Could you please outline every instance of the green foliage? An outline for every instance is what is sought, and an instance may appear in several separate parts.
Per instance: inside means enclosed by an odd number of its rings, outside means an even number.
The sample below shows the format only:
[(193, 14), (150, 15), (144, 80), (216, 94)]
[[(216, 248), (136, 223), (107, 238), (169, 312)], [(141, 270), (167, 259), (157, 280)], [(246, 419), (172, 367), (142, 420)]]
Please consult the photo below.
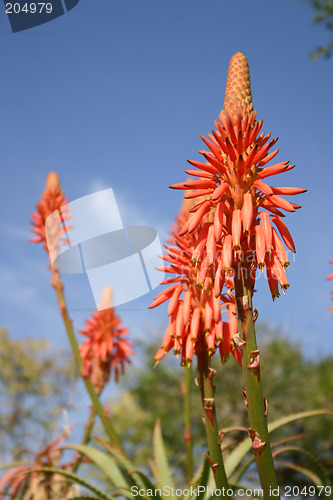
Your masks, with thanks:
[[(311, 3), (316, 12), (316, 13), (313, 19), (316, 24), (323, 24), (330, 33), (333, 29), (333, 0), (306, 0)], [(317, 59), (322, 56), (329, 58), (331, 57), (333, 49), (333, 39), (325, 46), (321, 46), (316, 49), (311, 55), (312, 59)]]
[(29, 456), (26, 451), (37, 451), (45, 446), (50, 439), (50, 432), (56, 428), (62, 409), (69, 409), (70, 394), (73, 394), (77, 378), (71, 357), (63, 352), (50, 353), (48, 342), (28, 339), (13, 341), (5, 330), (0, 330), (0, 408), (1, 462), (6, 461), (9, 457), (14, 460)]
[[(137, 466), (144, 467), (151, 456), (151, 451), (147, 445), (150, 441), (151, 430), (157, 417), (161, 419), (164, 441), (176, 481), (182, 483), (186, 473), (184, 450), (183, 406), (182, 394), (183, 370), (170, 353), (153, 369), (153, 356), (159, 346), (148, 346), (146, 360), (142, 362), (142, 369), (132, 369), (127, 376), (132, 382), (130, 387), (112, 406), (112, 414), (121, 432), (121, 437), (130, 456)], [(333, 410), (333, 404), (331, 396), (333, 392), (333, 380), (331, 376), (333, 365), (333, 357), (310, 360), (305, 358), (300, 348), (265, 327), (261, 326), (257, 328), (261, 358), (261, 365), (264, 393), (268, 400), (268, 416), (269, 422), (294, 413), (326, 408)], [(214, 380), (216, 388), (217, 417), (221, 428), (232, 426), (233, 432), (227, 432), (221, 443), (228, 457), (228, 447), (247, 436), (247, 412), (240, 390), (234, 390), (242, 387), (242, 376), (240, 368), (232, 356), (222, 368), (219, 361), (214, 361), (214, 367), (218, 370)], [(272, 436), (273, 442), (277, 442), (288, 434), (289, 438), (299, 435), (293, 443), (310, 450), (322, 460), (330, 475), (333, 476), (333, 463), (331, 453), (333, 442), (333, 426), (329, 424), (328, 417), (320, 417), (294, 421), (282, 430), (276, 430)], [(193, 383), (192, 400), (192, 428), (196, 468), (202, 463), (202, 455), (205, 451), (205, 431), (200, 417), (202, 410), (199, 390)], [(300, 484), (305, 481), (297, 472), (280, 467), (278, 472), (280, 484)], [(294, 457), (301, 467), (309, 465), (306, 457), (295, 452)]]

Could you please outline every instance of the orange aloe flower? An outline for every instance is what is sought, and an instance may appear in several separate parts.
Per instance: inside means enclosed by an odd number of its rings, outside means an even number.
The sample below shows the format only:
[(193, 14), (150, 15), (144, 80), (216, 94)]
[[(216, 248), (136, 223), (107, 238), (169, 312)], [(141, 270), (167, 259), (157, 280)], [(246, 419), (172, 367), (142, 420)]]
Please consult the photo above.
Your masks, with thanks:
[[(108, 381), (113, 371), (114, 372), (115, 380), (118, 381), (120, 372), (124, 374), (124, 369), (125, 363), (130, 363), (129, 356), (134, 354), (131, 348), (133, 342), (127, 341), (128, 330), (121, 326), (121, 320), (117, 315), (114, 308), (109, 306), (112, 302), (112, 292), (110, 287), (106, 287), (103, 293), (102, 299), (99, 310), (93, 313), (91, 318), (86, 321), (85, 329), (79, 330), (81, 334), (87, 337), (86, 341), (80, 345), (80, 351), (83, 363), (81, 370), (84, 377), (90, 377), (97, 393), (100, 393)], [(104, 303), (108, 308), (103, 308)]]
[(38, 471), (44, 467), (53, 468), (59, 468), (70, 471), (74, 462), (60, 463), (64, 450), (58, 446), (67, 436), (69, 432), (65, 432), (49, 444), (45, 448), (35, 455), (34, 459), (31, 464), (19, 465), (13, 467), (4, 474), (0, 481), (0, 500), (10, 498), (19, 498), (25, 500), (54, 500), (70, 498), (79, 494), (77, 486), (69, 486), (63, 476), (56, 473), (50, 474), (45, 474)]
[[(37, 211), (32, 214), (32, 226), (31, 231), (37, 235), (29, 240), (33, 242), (42, 243), (46, 251), (48, 251), (47, 241), (45, 227), (45, 222), (49, 215), (58, 210), (67, 203), (66, 197), (61, 187), (58, 175), (54, 172), (50, 172), (47, 177), (45, 189), (41, 196), (41, 200), (37, 203), (36, 207)], [(52, 237), (53, 243), (56, 247), (58, 245), (64, 229), (57, 224), (53, 231)], [(67, 221), (69, 217), (69, 213), (65, 213), (64, 218)]]
[[(168, 310), (169, 322), (161, 347), (156, 354), (154, 358), (158, 363), (172, 348), (175, 355), (180, 356), (182, 365), (191, 363), (194, 354), (198, 356), (204, 351), (212, 355), (219, 349), (222, 362), (225, 362), (231, 351), (237, 361), (240, 362), (240, 353), (232, 340), (237, 331), (237, 326), (235, 300), (233, 292), (233, 281), (231, 277), (226, 281), (227, 291), (222, 295), (214, 289), (214, 270), (210, 263), (215, 261), (214, 247), (211, 243), (211, 254), (206, 253), (204, 260), (207, 264), (199, 269), (192, 257), (193, 253), (201, 254), (205, 240), (213, 237), (212, 227), (206, 223), (201, 227), (201, 223), (193, 231), (178, 237), (178, 232), (190, 217), (188, 200), (185, 200), (181, 212), (177, 217), (169, 243), (166, 247), (167, 255), (160, 256), (169, 265), (157, 269), (176, 275), (161, 282), (170, 286), (162, 291), (153, 301), (149, 308), (153, 308), (169, 300)], [(216, 272), (215, 283), (224, 282), (224, 271), (220, 268)], [(226, 313), (230, 322), (222, 322), (221, 312)], [(206, 293), (202, 292), (203, 287)]]
[[(333, 273), (332, 273), (325, 279), (329, 280), (333, 280)], [(329, 309), (329, 312), (332, 312), (333, 311), (333, 307), (332, 305)], [(333, 264), (333, 260), (331, 260), (330, 263)], [(333, 296), (333, 292), (331, 292), (332, 297)]]
[(207, 148), (198, 152), (203, 156), (203, 161), (187, 161), (198, 170), (185, 170), (187, 174), (198, 178), (169, 186), (174, 189), (191, 190), (190, 198), (205, 196), (205, 201), (200, 201), (191, 208), (192, 215), (183, 225), (181, 235), (199, 233), (194, 238), (201, 241), (200, 252), (194, 250), (192, 259), (198, 264), (198, 274), (203, 277), (207, 261), (205, 254), (215, 255), (215, 270), (222, 266), (226, 280), (220, 280), (220, 291), (237, 262), (242, 262), (243, 266), (249, 273), (248, 278), (254, 287), (256, 269), (266, 267), (268, 282), (273, 299), (279, 296), (279, 285), (283, 292), (289, 285), (285, 271), (289, 263), (286, 247), (295, 253), (295, 245), (287, 227), (283, 221), (284, 212), (294, 212), (300, 206), (285, 199), (284, 196), (300, 194), (307, 190), (295, 187), (273, 187), (266, 183), (266, 179), (294, 168), (287, 160), (268, 166), (279, 150), (270, 151), (277, 141), (261, 131), (263, 122), (256, 119), (256, 113), (253, 109), (248, 62), (244, 55), (239, 52), (232, 57), (229, 68), (225, 97), (224, 107), (215, 123), (215, 128), (208, 137), (200, 136)]

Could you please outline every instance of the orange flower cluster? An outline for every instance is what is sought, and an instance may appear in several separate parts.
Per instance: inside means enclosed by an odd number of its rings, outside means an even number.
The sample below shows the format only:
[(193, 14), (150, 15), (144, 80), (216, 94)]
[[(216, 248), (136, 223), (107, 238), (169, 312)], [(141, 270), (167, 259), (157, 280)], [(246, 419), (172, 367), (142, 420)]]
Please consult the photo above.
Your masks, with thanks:
[[(11, 498), (22, 498), (32, 500), (37, 500), (43, 498), (72, 498), (73, 494), (78, 494), (77, 488), (65, 484), (63, 477), (56, 473), (45, 475), (38, 470), (46, 467), (51, 468), (60, 468), (64, 470), (71, 470), (72, 462), (59, 465), (60, 460), (62, 457), (64, 449), (57, 446), (68, 436), (66, 431), (35, 456), (34, 461), (31, 465), (17, 465), (4, 474), (0, 481), (0, 500)], [(66, 495), (63, 494), (66, 490)]]
[[(253, 110), (248, 63), (243, 53), (236, 53), (231, 60), (228, 75), (224, 107), (215, 123), (215, 129), (207, 138), (200, 136), (208, 149), (199, 151), (205, 161), (189, 161), (197, 170), (185, 170), (186, 174), (200, 178), (172, 185), (173, 189), (196, 190), (189, 197), (206, 197), (190, 209), (192, 214), (183, 227), (180, 235), (190, 234), (201, 225), (197, 240), (201, 243), (195, 246), (192, 258), (198, 265), (198, 273), (200, 277), (205, 277), (207, 265), (214, 266), (226, 279), (220, 278), (220, 291), (238, 261), (244, 266), (249, 272), (248, 278), (254, 286), (256, 269), (266, 267), (267, 277), (273, 299), (279, 296), (279, 284), (283, 292), (289, 285), (285, 271), (289, 263), (285, 244), (290, 251), (295, 252), (294, 242), (283, 220), (284, 215), (282, 211), (293, 212), (300, 206), (286, 200), (281, 196), (303, 193), (304, 189), (293, 187), (273, 187), (263, 181), (267, 178), (290, 170), (295, 166), (286, 161), (266, 166), (277, 154), (279, 150), (270, 151), (278, 139), (270, 139), (270, 134), (261, 133), (263, 121), (256, 121), (256, 111)], [(199, 286), (205, 286), (202, 279)]]
[[(194, 230), (181, 236), (177, 234), (189, 216), (188, 205), (185, 201), (180, 214), (176, 219), (176, 223), (170, 241), (171, 245), (165, 245), (168, 254), (160, 257), (170, 264), (157, 269), (165, 272), (175, 274), (176, 276), (165, 280), (160, 284), (172, 284), (157, 296), (149, 308), (154, 308), (170, 299), (168, 308), (169, 322), (161, 347), (154, 358), (157, 362), (161, 359), (173, 348), (175, 356), (181, 355), (181, 365), (190, 364), (195, 353), (199, 357), (201, 352), (206, 351), (212, 356), (218, 347), (222, 362), (225, 362), (231, 351), (237, 361), (240, 362), (240, 353), (232, 340), (237, 331), (237, 326), (235, 300), (233, 292), (233, 279), (229, 278), (226, 284), (228, 292), (220, 296), (217, 284), (221, 278), (213, 275), (214, 268), (205, 267), (205, 276), (201, 275), (192, 258), (193, 251), (200, 243), (198, 236), (201, 230), (201, 224)], [(227, 313), (230, 322), (222, 322), (221, 312)], [(205, 294), (197, 285), (203, 281)], [(204, 230), (209, 229), (206, 223)]]
[[(45, 227), (45, 222), (49, 215), (67, 203), (66, 197), (61, 187), (59, 177), (55, 172), (48, 173), (45, 189), (41, 196), (41, 200), (36, 205), (37, 212), (32, 214), (32, 222), (33, 228), (31, 229), (37, 236), (30, 239), (30, 241), (39, 243), (39, 242), (43, 243), (46, 251), (48, 251), (47, 241)], [(58, 244), (64, 229), (58, 226), (53, 229), (52, 239), (56, 247)], [(63, 219), (68, 220), (69, 218), (69, 214), (65, 214)]]
[[(81, 335), (86, 335), (87, 339), (80, 347), (80, 351), (83, 363), (81, 370), (84, 377), (89, 376), (94, 386), (97, 393), (100, 393), (109, 379), (113, 370), (116, 382), (118, 381), (120, 372), (123, 373), (125, 364), (130, 362), (129, 357), (134, 352), (131, 350), (132, 342), (127, 340), (128, 330), (121, 326), (121, 320), (117, 315), (113, 306), (106, 309), (99, 310), (93, 313), (91, 318), (86, 321), (85, 329), (80, 330)], [(104, 291), (102, 299), (102, 303), (111, 304), (111, 288), (107, 287)]]
[[(333, 273), (331, 273), (327, 278), (327, 280), (333, 280)], [(329, 310), (329, 312), (332, 312), (333, 310), (333, 306), (331, 306)], [(333, 264), (333, 260), (331, 260), (330, 263)], [(331, 293), (333, 297), (333, 292), (331, 292)]]
[[(172, 185), (173, 189), (186, 190), (185, 198), (188, 202), (177, 219), (178, 226), (173, 234), (171, 246), (166, 246), (167, 254), (162, 258), (170, 264), (160, 269), (165, 272), (172, 273), (176, 276), (161, 283), (171, 285), (157, 296), (150, 307), (154, 307), (170, 299), (168, 310), (170, 320), (161, 348), (154, 358), (158, 361), (172, 348), (176, 354), (181, 354), (182, 365), (191, 362), (193, 355), (205, 351), (212, 355), (218, 347), (223, 361), (231, 351), (240, 362), (242, 344), (237, 333), (234, 281), (240, 271), (253, 293), (257, 270), (266, 267), (266, 273), (273, 300), (279, 296), (279, 285), (283, 291), (289, 286), (285, 271), (289, 263), (286, 247), (295, 253), (294, 242), (283, 220), (284, 215), (282, 211), (293, 212), (300, 206), (286, 200), (283, 196), (304, 193), (305, 189), (290, 187), (273, 187), (263, 181), (267, 178), (291, 170), (294, 166), (287, 161), (267, 166), (279, 151), (270, 151), (277, 141), (261, 131), (263, 121), (256, 121), (256, 113), (253, 109), (248, 64), (245, 56), (238, 52), (231, 58), (226, 89), (224, 107), (215, 123), (215, 128), (207, 138), (200, 136), (208, 149), (199, 151), (205, 161), (188, 161), (196, 170), (185, 170), (191, 178), (185, 182)], [(223, 322), (221, 318), (221, 308), (228, 312), (229, 322)]]

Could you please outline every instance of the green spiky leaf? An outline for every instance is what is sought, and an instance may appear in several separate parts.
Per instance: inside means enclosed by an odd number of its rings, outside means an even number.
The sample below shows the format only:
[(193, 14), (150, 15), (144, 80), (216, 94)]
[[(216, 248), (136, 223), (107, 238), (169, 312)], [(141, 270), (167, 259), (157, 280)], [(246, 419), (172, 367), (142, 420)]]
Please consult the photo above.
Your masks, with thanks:
[[(315, 486), (331, 486), (331, 482), (328, 474), (323, 464), (319, 461), (315, 455), (308, 450), (301, 447), (295, 446), (283, 446), (273, 453), (274, 458), (282, 453), (289, 452), (295, 452), (300, 453), (306, 456), (312, 464), (314, 470), (316, 470), (317, 474), (312, 470), (310, 471), (297, 465), (300, 469), (292, 467), (295, 465), (288, 462), (283, 461), (284, 466), (285, 465), (290, 468), (293, 468), (304, 474), (313, 482)], [(283, 463), (279, 458), (279, 463)]]
[[(94, 438), (104, 446), (109, 453), (113, 455), (113, 456), (117, 461), (126, 471), (132, 478), (134, 482), (134, 484), (140, 488), (146, 489), (147, 485), (147, 481), (150, 482), (148, 478), (142, 473), (136, 470), (136, 466), (126, 457), (108, 443), (102, 439), (98, 437)], [(151, 483), (149, 487), (153, 487)]]
[(113, 486), (117, 488), (128, 488), (129, 484), (128, 477), (126, 479), (114, 459), (107, 454), (97, 449), (90, 446), (84, 445), (68, 445), (63, 448), (73, 449), (77, 451), (86, 456), (93, 461), (98, 468), (102, 470), (110, 481)]
[(28, 471), (21, 472), (20, 474), (24, 474), (28, 475), (32, 473), (38, 473), (55, 474), (55, 473), (63, 476), (75, 483), (89, 490), (98, 496), (98, 500), (115, 500), (115, 497), (107, 494), (102, 491), (94, 485), (83, 479), (75, 474), (65, 470), (56, 468), (48, 468), (40, 468)]
[(167, 459), (166, 453), (161, 430), (160, 420), (158, 419), (154, 427), (153, 436), (153, 440), (154, 462), (153, 472), (155, 476), (157, 487), (161, 489), (165, 486), (170, 487), (174, 487), (174, 485), (169, 466)]
[[(225, 462), (225, 466), (226, 472), (228, 477), (230, 477), (239, 465), (246, 455), (251, 449), (252, 443), (249, 437), (247, 437), (232, 451), (228, 457)], [(332, 415), (333, 412), (329, 410), (311, 410), (297, 413), (286, 416), (276, 420), (268, 424), (268, 429), (269, 433), (287, 424), (299, 419), (316, 416), (325, 415)]]

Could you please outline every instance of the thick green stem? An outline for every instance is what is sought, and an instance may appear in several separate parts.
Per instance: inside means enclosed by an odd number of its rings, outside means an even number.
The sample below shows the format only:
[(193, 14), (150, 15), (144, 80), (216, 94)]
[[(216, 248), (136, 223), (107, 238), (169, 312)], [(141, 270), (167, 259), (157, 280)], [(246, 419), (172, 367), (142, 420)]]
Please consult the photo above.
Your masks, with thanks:
[(253, 315), (251, 286), (244, 277), (247, 270), (242, 268), (240, 263), (234, 270), (234, 278), (237, 310), (238, 330), (240, 341), (244, 344), (241, 346), (242, 354), (242, 367), (245, 385), (245, 400), (247, 404), (250, 428), (249, 433), (251, 439), (261, 485), (263, 492), (264, 500), (271, 498), (280, 498), (272, 455), (267, 425), (267, 405), (263, 395), (260, 374), (259, 351), (257, 347)]
[(72, 351), (82, 379), (84, 383), (93, 405), (112, 444), (118, 448), (123, 453), (125, 453), (119, 438), (109, 418), (105, 414), (104, 408), (100, 401), (98, 396), (89, 377), (83, 377), (81, 373), (82, 360), (73, 327), (72, 322), (69, 317), (67, 306), (63, 291), (63, 285), (60, 279), (59, 271), (52, 269), (52, 284), (56, 292), (59, 307), (63, 320)]
[(193, 379), (192, 378), (192, 369), (191, 365), (184, 367), (185, 380), (183, 394), (184, 392), (184, 434), (186, 453), (186, 460), (188, 479), (190, 481), (193, 475), (193, 439), (191, 425), (191, 396)]
[(213, 471), (215, 482), (217, 489), (224, 491), (228, 488), (228, 482), (224, 466), (217, 423), (215, 407), (215, 388), (213, 384), (213, 379), (215, 372), (210, 366), (210, 359), (206, 350), (203, 350), (198, 357), (198, 361), (199, 381), (202, 399), (204, 414), (204, 420), (208, 444), (209, 455), (208, 459)]

